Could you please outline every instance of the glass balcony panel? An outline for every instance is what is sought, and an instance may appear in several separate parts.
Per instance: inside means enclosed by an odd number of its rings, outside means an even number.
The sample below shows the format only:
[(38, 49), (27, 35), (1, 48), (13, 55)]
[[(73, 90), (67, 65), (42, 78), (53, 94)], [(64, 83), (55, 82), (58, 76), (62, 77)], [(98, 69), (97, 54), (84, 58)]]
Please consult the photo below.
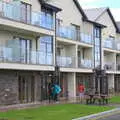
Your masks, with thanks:
[(52, 15), (48, 13), (49, 14), (42, 12), (31, 12), (30, 8), (26, 9), (25, 7), (20, 4), (20, 2), (11, 2), (13, 3), (0, 2), (0, 15), (7, 18), (19, 21), (20, 22), (28, 23), (34, 25), (38, 25), (36, 26), (43, 27), (49, 29), (53, 29), (53, 17)]
[(38, 55), (36, 51), (31, 51), (31, 55), (30, 62), (32, 64), (37, 64), (37, 55)]
[(76, 40), (76, 35), (74, 30), (71, 29), (73, 28), (60, 26), (57, 28), (57, 34), (59, 37), (68, 38), (66, 39)]
[(34, 12), (32, 12), (32, 21), (31, 21), (33, 25), (41, 26), (39, 25), (41, 25), (40, 16), (38, 13)]
[(80, 41), (88, 44), (92, 44), (92, 39), (91, 35), (86, 34), (84, 33), (80, 33), (80, 37), (81, 37)]
[(25, 50), (21, 51), (23, 49), (18, 47), (10, 48), (4, 47), (0, 47), (0, 61), (13, 63), (18, 63), (29, 64), (33, 64), (52, 65), (53, 63), (53, 54), (51, 53), (46, 53), (46, 54), (43, 52), (38, 51), (34, 51), (28, 50), (30, 51)]
[(114, 66), (115, 64), (111, 62), (108, 62), (104, 63), (104, 69), (107, 70), (114, 70)]
[(78, 62), (79, 67), (84, 68), (92, 68), (93, 67), (92, 62), (92, 60), (85, 60), (80, 58), (79, 57)]
[(67, 57), (61, 56), (57, 56), (57, 65), (63, 67), (74, 67), (74, 57)]
[(53, 61), (53, 56), (50, 52), (49, 54), (48, 52), (46, 60), (46, 64), (51, 65), (52, 65)]
[(120, 50), (120, 43), (116, 43), (117, 47), (117, 50)]
[(115, 47), (115, 40), (106, 39), (105, 41), (104, 39), (104, 47), (107, 48), (114, 49)]

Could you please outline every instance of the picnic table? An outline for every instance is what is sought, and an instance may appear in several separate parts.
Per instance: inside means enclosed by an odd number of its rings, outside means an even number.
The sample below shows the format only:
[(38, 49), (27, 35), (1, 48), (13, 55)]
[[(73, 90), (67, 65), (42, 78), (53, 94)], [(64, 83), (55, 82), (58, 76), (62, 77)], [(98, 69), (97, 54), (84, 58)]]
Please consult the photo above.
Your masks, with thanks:
[(108, 99), (109, 99), (108, 95), (102, 94), (90, 94), (86, 95), (86, 104), (95, 104), (97, 101), (99, 105), (103, 105), (108, 104)]

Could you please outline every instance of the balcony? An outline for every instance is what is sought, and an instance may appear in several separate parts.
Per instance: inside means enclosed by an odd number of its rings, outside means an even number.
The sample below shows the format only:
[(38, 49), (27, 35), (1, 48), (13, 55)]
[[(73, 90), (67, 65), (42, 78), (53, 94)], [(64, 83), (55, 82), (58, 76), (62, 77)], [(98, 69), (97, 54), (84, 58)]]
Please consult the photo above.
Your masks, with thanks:
[(120, 51), (120, 42), (116, 42), (116, 50)]
[(78, 67), (81, 68), (92, 69), (93, 67), (92, 60), (87, 60), (83, 59), (85, 60), (82, 59), (82, 61), (79, 57), (78, 62)]
[(75, 41), (79, 41), (79, 42), (88, 44), (92, 44), (92, 35), (86, 34), (76, 30), (72, 29), (72, 27), (68, 27), (58, 26), (57, 31), (57, 36), (60, 37), (71, 40)]
[(57, 65), (61, 67), (70, 68), (75, 68), (75, 57), (71, 57), (61, 56), (57, 56)]
[(13, 2), (9, 3), (4, 2), (0, 1), (0, 17), (5, 18), (19, 22), (32, 25), (39, 27), (41, 27), (47, 29), (51, 29), (52, 31), (53, 27), (53, 16), (49, 14), (46, 15), (44, 12), (36, 12), (24, 9), (22, 7), (20, 3)]
[(43, 52), (37, 51), (27, 50), (27, 49), (23, 51), (23, 48), (19, 48), (15, 47), (11, 48), (4, 47), (0, 47), (0, 62), (3, 63), (11, 63), (26, 64), (41, 65), (53, 65), (53, 55), (52, 53), (48, 53), (46, 54)]
[(109, 71), (114, 70), (115, 70), (115, 64), (110, 62), (108, 62), (104, 64), (104, 69)]
[(104, 39), (104, 48), (112, 49), (115, 50), (116, 49), (115, 46), (115, 40), (110, 39), (106, 39), (105, 41)]
[(116, 70), (120, 71), (120, 63), (119, 63), (117, 64), (116, 65)]

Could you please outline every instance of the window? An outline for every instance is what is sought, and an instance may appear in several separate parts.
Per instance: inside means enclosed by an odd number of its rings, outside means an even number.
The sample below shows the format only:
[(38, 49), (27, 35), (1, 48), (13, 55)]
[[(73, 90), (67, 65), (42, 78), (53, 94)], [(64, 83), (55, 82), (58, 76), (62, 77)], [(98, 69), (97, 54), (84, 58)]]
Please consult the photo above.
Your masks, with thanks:
[(42, 17), (41, 15), (42, 21), (41, 22), (43, 27), (45, 27), (51, 29), (53, 28), (53, 11), (44, 7), (41, 8), (42, 13)]
[(13, 37), (15, 38), (13, 40), (9, 40), (7, 43), (7, 47), (10, 48), (11, 52), (10, 57), (10, 59), (11, 57), (14, 62), (29, 63), (31, 57), (30, 56), (31, 50), (30, 52), (31, 48), (31, 40), (26, 39), (17, 37)]
[(22, 22), (29, 23), (31, 22), (31, 5), (23, 2), (21, 2), (21, 18)]
[(39, 54), (39, 59), (40, 57), (39, 62), (42, 64), (50, 64), (50, 66), (53, 62), (52, 63), (53, 51), (53, 38), (49, 36), (44, 36), (46, 37), (41, 37), (38, 41), (38, 51), (40, 51)]
[(80, 26), (73, 24), (72, 23), (72, 27), (74, 32), (72, 32), (73, 34), (74, 39), (80, 41)]
[(101, 51), (101, 46), (100, 42), (101, 38), (101, 28), (97, 27), (95, 27), (94, 30), (94, 63), (95, 61), (94, 66), (97, 67), (100, 65), (101, 57), (100, 59), (101, 55), (101, 53), (100, 49)]

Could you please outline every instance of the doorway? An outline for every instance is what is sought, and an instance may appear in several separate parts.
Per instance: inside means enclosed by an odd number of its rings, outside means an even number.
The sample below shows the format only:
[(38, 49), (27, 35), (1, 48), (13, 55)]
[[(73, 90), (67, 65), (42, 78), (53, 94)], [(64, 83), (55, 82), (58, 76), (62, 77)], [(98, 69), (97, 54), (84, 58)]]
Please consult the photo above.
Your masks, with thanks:
[(48, 100), (49, 95), (49, 91), (48, 87), (49, 83), (52, 83), (53, 79), (53, 75), (54, 74), (50, 73), (41, 72), (40, 76), (41, 78), (41, 101)]
[(76, 93), (77, 97), (79, 94), (78, 90), (78, 86), (81, 84), (85, 86), (85, 92), (87, 92), (94, 88), (94, 84), (93, 75), (91, 74), (77, 74), (76, 79)]
[(27, 76), (23, 75), (21, 77), (20, 75), (18, 79), (19, 93), (19, 99), (20, 103), (29, 103), (34, 102), (35, 98), (34, 100), (35, 96), (35, 83), (34, 76), (29, 76), (25, 75)]
[(115, 75), (115, 81), (114, 83), (115, 87), (115, 93), (120, 93), (120, 75)]

